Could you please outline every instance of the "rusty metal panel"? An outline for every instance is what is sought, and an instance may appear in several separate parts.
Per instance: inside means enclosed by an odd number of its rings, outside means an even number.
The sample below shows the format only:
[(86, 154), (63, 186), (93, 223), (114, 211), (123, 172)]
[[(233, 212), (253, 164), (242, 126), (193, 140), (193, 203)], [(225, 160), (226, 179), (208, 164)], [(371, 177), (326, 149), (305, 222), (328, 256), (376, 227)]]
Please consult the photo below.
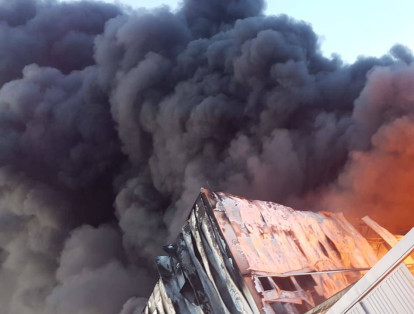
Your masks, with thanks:
[[(239, 198), (222, 193), (218, 193), (218, 197), (215, 214), (225, 235), (229, 224), (229, 222), (237, 237), (236, 241), (232, 239), (233, 254), (238, 258), (247, 260), (249, 269), (272, 273), (281, 273), (295, 270), (308, 269), (317, 270), (372, 267), (377, 260), (375, 255), (367, 241), (358, 233), (354, 227), (345, 220), (341, 214), (332, 214), (328, 216), (318, 213), (296, 211), (288, 207), (269, 202), (255, 201)], [(225, 213), (227, 220), (223, 221), (223, 217), (221, 213)]]
[(285, 206), (269, 202), (249, 200), (223, 193), (209, 193), (210, 198), (214, 198), (214, 216), (227, 243), (231, 243), (230, 249), (237, 265), (246, 278), (250, 276), (255, 283), (255, 293), (260, 295), (262, 299), (262, 304), (258, 304), (259, 308), (268, 308), (265, 303), (282, 302), (300, 303), (304, 302), (310, 306), (315, 304), (313, 298), (299, 286), (295, 292), (285, 292), (282, 297), (278, 287), (267, 291), (254, 279), (258, 276), (279, 276), (288, 273), (311, 273), (315, 284), (314, 290), (325, 299), (342, 290), (362, 276), (358, 270), (354, 275), (347, 275), (347, 271), (356, 269), (365, 270), (373, 266), (377, 261), (377, 257), (369, 244), (349, 222), (340, 214), (297, 211)]

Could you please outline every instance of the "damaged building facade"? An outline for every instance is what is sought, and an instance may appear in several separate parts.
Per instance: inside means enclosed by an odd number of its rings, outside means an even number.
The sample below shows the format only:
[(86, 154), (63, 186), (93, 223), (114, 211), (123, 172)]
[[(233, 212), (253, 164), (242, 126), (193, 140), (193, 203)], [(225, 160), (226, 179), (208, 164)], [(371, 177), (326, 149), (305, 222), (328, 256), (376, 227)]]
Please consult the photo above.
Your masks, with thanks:
[(388, 246), (393, 247), (397, 240), (392, 234), (367, 217), (360, 222), (360, 226), (351, 223), (340, 213), (296, 211), (288, 207), (269, 202), (250, 200), (223, 193), (212, 192), (202, 189), (176, 242), (164, 248), (168, 255), (157, 257), (156, 263), (160, 277), (143, 313), (305, 313), (357, 282), (367, 271), (371, 269), (386, 252)]

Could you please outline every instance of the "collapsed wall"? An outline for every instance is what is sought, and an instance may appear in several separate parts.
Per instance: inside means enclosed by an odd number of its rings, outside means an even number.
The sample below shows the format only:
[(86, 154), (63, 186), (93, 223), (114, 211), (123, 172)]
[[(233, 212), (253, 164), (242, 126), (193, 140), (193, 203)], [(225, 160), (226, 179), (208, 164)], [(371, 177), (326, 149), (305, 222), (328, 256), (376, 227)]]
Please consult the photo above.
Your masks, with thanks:
[(176, 242), (165, 247), (168, 256), (158, 257), (156, 262), (160, 277), (144, 311), (148, 313), (296, 313), (310, 309), (356, 281), (379, 260), (369, 243), (341, 213), (296, 211), (288, 207), (269, 202), (250, 200), (223, 193), (217, 193), (202, 189)]

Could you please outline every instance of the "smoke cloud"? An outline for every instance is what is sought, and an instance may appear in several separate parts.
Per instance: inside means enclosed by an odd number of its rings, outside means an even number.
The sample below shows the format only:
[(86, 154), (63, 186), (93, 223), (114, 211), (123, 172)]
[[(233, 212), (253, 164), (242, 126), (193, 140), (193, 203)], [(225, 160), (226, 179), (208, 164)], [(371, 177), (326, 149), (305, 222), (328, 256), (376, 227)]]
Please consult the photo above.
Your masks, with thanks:
[(104, 3), (87, 1), (69, 3), (35, 0), (0, 1), (0, 203), (0, 307), (4, 313), (138, 313), (157, 278), (152, 262), (162, 246), (174, 238), (202, 186), (255, 198), (279, 202), (303, 209), (342, 211), (349, 215), (370, 215), (395, 232), (414, 226), (410, 193), (414, 186), (414, 149), (410, 141), (414, 135), (414, 58), (408, 48), (397, 44), (383, 58), (360, 58), (353, 64), (344, 64), (338, 56), (327, 58), (320, 53), (318, 38), (309, 24), (283, 16), (264, 16), (262, 0), (184, 0), (176, 13), (164, 8), (132, 11)]
[(373, 69), (363, 90), (355, 103), (353, 118), (355, 122), (353, 126), (353, 142), (356, 147), (365, 147), (363, 150), (356, 149), (351, 151), (349, 160), (336, 182), (323, 196), (323, 201), (326, 205), (343, 211), (352, 215), (358, 215), (358, 210), (369, 214), (392, 230), (407, 230), (413, 226), (414, 220), (412, 209), (414, 204), (410, 192), (414, 187), (413, 173), (414, 163), (414, 147), (411, 140), (414, 134), (414, 92), (412, 88), (414, 84), (414, 65), (399, 64), (392, 67)]

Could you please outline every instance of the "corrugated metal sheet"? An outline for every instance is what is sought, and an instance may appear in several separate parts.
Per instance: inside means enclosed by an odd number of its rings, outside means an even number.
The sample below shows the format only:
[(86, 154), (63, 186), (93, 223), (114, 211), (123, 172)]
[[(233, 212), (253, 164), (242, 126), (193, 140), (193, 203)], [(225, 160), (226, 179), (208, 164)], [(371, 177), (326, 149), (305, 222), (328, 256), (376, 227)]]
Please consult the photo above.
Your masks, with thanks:
[(386, 314), (390, 313), (403, 314), (412, 314), (414, 311), (414, 279), (412, 275), (404, 264), (400, 264), (397, 269), (396, 269), (388, 276), (371, 292), (354, 307), (362, 307), (365, 311), (362, 313), (377, 314)]
[[(349, 314), (366, 314), (366, 313), (362, 306), (358, 303), (349, 311)], [(392, 313), (387, 313), (390, 314)]]
[(368, 243), (345, 218), (342, 214), (331, 213), (327, 214), (303, 211), (296, 211), (291, 208), (270, 202), (253, 201), (222, 193), (216, 193), (217, 202), (214, 213), (225, 236), (226, 240), (236, 240), (233, 252), (241, 269), (266, 273), (281, 273), (304, 270), (310, 271), (372, 267), (377, 261), (377, 257)]
[[(369, 269), (377, 262), (377, 257), (369, 244), (345, 218), (342, 214), (296, 211), (291, 208), (270, 202), (248, 200), (223, 193), (210, 193), (210, 199), (214, 199), (214, 213), (226, 242), (231, 243), (230, 250), (240, 270), (246, 278), (250, 277), (255, 284), (255, 289), (252, 293), (258, 293), (262, 299), (261, 307), (272, 313), (273, 303), (278, 302), (285, 303), (308, 304), (308, 309), (315, 305), (314, 297), (309, 289), (315, 291), (318, 296), (325, 299), (340, 291), (361, 277), (361, 273), (357, 272), (347, 273), (346, 270)], [(298, 278), (306, 274), (314, 284), (311, 289), (302, 287)], [(290, 288), (288, 292), (285, 287), (286, 279), (281, 283), (280, 277), (288, 277)]]

